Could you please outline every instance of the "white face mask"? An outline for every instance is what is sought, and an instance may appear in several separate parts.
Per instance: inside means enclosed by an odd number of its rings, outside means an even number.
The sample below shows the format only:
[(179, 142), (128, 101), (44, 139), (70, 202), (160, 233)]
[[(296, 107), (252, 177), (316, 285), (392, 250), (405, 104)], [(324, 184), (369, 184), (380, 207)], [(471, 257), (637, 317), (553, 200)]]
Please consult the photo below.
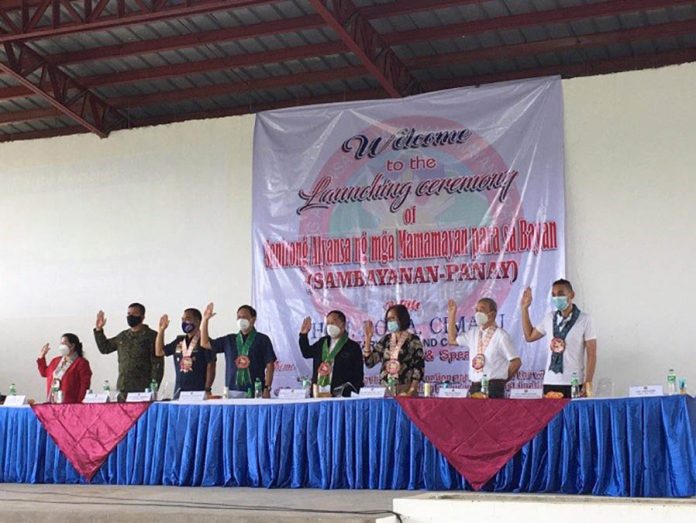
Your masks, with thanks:
[(238, 327), (240, 331), (247, 331), (249, 328), (250, 324), (249, 320), (248, 320), (244, 318), (239, 318), (237, 321)]
[(328, 335), (332, 338), (336, 338), (340, 336), (341, 331), (340, 327), (337, 326), (332, 324), (328, 324), (326, 328), (326, 331)]
[(58, 351), (60, 355), (64, 357), (69, 355), (70, 351), (70, 349), (68, 346), (64, 344), (60, 344), (58, 348)]
[(476, 312), (474, 318), (476, 322), (476, 324), (480, 327), (484, 325), (489, 322), (488, 316), (486, 313), (480, 312)]

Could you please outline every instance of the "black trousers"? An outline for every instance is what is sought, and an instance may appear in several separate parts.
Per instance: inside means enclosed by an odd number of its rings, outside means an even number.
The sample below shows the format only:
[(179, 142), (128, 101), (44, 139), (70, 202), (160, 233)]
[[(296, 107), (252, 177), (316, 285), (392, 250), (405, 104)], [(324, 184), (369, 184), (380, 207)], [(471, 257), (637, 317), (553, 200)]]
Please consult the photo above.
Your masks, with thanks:
[[(497, 379), (495, 380), (489, 380), (488, 391), (488, 397), (491, 399), (505, 399), (505, 390), (506, 380)], [(476, 393), (481, 391), (481, 382), (472, 382), (469, 391), (470, 394)]]
[(543, 385), (543, 393), (544, 395), (549, 392), (558, 392), (562, 393), (564, 398), (571, 398), (571, 385)]

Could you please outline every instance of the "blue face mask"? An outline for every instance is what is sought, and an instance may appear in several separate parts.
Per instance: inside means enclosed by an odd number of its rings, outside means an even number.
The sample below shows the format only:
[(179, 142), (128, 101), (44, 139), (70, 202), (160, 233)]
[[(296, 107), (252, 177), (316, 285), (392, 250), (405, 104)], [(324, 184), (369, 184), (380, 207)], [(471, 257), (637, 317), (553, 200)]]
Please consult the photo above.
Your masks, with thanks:
[(387, 328), (390, 333), (394, 333), (398, 331), (399, 329), (399, 323), (396, 321), (391, 320), (393, 321), (388, 321), (387, 326)]
[(567, 296), (554, 296), (556, 297), (552, 297), (552, 301), (553, 305), (556, 309), (556, 310), (561, 311), (565, 310), (568, 306), (568, 300)]
[(191, 331), (195, 330), (195, 326), (193, 323), (189, 322), (182, 322), (182, 328), (183, 332), (187, 334), (193, 332)]

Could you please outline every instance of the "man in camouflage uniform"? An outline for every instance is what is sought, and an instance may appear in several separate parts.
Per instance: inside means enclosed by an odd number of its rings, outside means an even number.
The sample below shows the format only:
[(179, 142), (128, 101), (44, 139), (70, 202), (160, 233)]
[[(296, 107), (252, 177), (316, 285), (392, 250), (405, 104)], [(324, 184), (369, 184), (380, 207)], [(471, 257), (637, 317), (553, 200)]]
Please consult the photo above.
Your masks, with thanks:
[(143, 323), (145, 315), (145, 307), (137, 302), (128, 306), (127, 321), (130, 328), (119, 333), (115, 338), (107, 339), (103, 330), (106, 320), (103, 310), (98, 312), (94, 332), (95, 340), (99, 350), (103, 355), (118, 351), (119, 373), (117, 383), (120, 401), (124, 401), (128, 392), (141, 392), (150, 386), (150, 382), (154, 379), (159, 386), (163, 377), (164, 367), (164, 358), (155, 356), (155, 340), (158, 333)]

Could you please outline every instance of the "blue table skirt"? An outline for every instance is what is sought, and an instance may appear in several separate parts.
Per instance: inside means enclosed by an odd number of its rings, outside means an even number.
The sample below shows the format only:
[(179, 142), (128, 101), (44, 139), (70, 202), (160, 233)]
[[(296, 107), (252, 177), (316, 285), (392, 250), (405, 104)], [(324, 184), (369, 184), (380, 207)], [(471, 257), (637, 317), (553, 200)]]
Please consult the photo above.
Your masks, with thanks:
[[(183, 405), (156, 403), (142, 416), (91, 481), (96, 484), (205, 486), (302, 487), (330, 489), (417, 489), (440, 490), (471, 489), (391, 399), (369, 399), (268, 405)], [(549, 492), (642, 497), (680, 497), (696, 495), (696, 400), (685, 396), (656, 398), (577, 401), (572, 402), (495, 476), (483, 490), (502, 492)], [(0, 482), (45, 483), (80, 483), (84, 482), (53, 443), (30, 409), (2, 408), (0, 412)]]

